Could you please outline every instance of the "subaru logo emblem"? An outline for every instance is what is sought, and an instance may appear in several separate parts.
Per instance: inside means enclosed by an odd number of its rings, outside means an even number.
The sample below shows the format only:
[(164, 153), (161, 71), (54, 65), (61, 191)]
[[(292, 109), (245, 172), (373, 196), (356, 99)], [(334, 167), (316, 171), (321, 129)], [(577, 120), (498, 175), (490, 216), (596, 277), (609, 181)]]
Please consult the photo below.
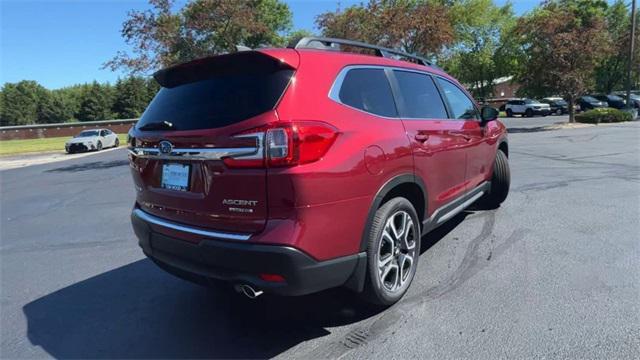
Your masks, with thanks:
[(159, 152), (163, 154), (169, 154), (171, 153), (173, 149), (173, 145), (168, 141), (161, 141), (158, 146)]

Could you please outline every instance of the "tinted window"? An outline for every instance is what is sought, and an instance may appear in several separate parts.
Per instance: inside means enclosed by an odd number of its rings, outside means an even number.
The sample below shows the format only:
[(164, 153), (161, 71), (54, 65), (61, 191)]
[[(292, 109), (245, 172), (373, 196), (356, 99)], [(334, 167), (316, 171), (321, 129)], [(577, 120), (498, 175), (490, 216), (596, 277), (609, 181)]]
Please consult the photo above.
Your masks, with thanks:
[(427, 75), (403, 71), (394, 71), (404, 102), (404, 117), (413, 118), (422, 118), (445, 119), (448, 117), (443, 103), (439, 93), (431, 77)]
[(452, 114), (452, 118), (459, 119), (478, 119), (479, 117), (474, 104), (464, 92), (455, 85), (448, 81), (438, 78), (438, 81), (451, 107)]
[(161, 123), (166, 121), (174, 125), (172, 130), (190, 130), (223, 127), (252, 117), (270, 110), (274, 107), (284, 91), (294, 70), (282, 69), (262, 73), (228, 74), (216, 75), (206, 79), (179, 85), (175, 87), (163, 87), (157, 94), (137, 124), (137, 129), (151, 123)]
[(343, 81), (339, 94), (339, 98), (341, 102), (352, 107), (371, 113), (388, 117), (396, 117), (397, 113), (391, 89), (383, 69), (353, 69), (348, 72)]

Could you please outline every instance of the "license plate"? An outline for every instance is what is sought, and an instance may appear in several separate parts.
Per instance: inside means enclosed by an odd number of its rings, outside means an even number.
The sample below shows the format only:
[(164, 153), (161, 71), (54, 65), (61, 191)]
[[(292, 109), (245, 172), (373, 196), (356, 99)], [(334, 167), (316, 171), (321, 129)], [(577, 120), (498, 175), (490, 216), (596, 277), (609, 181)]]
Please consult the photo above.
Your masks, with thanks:
[(188, 191), (189, 181), (190, 165), (180, 164), (164, 164), (162, 171), (161, 187), (168, 189), (182, 191)]

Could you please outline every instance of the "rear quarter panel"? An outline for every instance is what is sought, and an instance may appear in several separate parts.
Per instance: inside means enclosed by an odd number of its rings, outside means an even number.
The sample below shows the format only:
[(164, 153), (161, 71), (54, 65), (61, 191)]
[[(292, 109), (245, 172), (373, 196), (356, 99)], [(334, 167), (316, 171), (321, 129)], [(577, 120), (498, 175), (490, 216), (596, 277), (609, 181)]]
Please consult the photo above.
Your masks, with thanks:
[[(354, 64), (354, 60), (367, 57), (333, 53), (329, 56), (311, 53), (301, 54), (299, 67), (294, 79), (277, 109), (281, 121), (304, 120), (323, 121), (337, 128), (339, 132), (337, 139), (324, 158), (316, 162), (290, 168), (272, 168), (268, 170), (267, 184), (270, 222), (295, 221), (304, 236), (292, 236), (292, 245), (298, 247), (321, 259), (353, 254), (359, 251), (360, 243), (369, 209), (378, 190), (390, 179), (401, 174), (413, 174), (413, 160), (409, 143), (401, 120), (375, 116), (338, 103), (330, 99), (328, 95), (336, 77), (343, 67)], [(365, 162), (365, 152), (368, 147), (367, 158)]]

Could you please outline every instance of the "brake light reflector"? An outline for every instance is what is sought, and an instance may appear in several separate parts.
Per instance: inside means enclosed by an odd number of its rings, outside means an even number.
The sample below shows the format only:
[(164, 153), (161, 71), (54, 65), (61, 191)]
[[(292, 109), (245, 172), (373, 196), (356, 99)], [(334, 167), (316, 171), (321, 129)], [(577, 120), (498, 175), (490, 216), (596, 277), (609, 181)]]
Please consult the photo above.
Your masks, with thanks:
[(277, 123), (264, 127), (248, 130), (235, 136), (240, 137), (254, 136), (259, 139), (258, 144), (263, 144), (263, 154), (262, 159), (237, 157), (224, 159), (225, 164), (230, 167), (243, 167), (248, 168), (294, 166), (318, 161), (324, 156), (335, 141), (338, 135), (338, 129), (326, 123), (314, 121), (296, 121), (288, 123)]
[(285, 282), (285, 280), (283, 276), (278, 274), (274, 274), (262, 273), (258, 276), (264, 281), (271, 282)]

